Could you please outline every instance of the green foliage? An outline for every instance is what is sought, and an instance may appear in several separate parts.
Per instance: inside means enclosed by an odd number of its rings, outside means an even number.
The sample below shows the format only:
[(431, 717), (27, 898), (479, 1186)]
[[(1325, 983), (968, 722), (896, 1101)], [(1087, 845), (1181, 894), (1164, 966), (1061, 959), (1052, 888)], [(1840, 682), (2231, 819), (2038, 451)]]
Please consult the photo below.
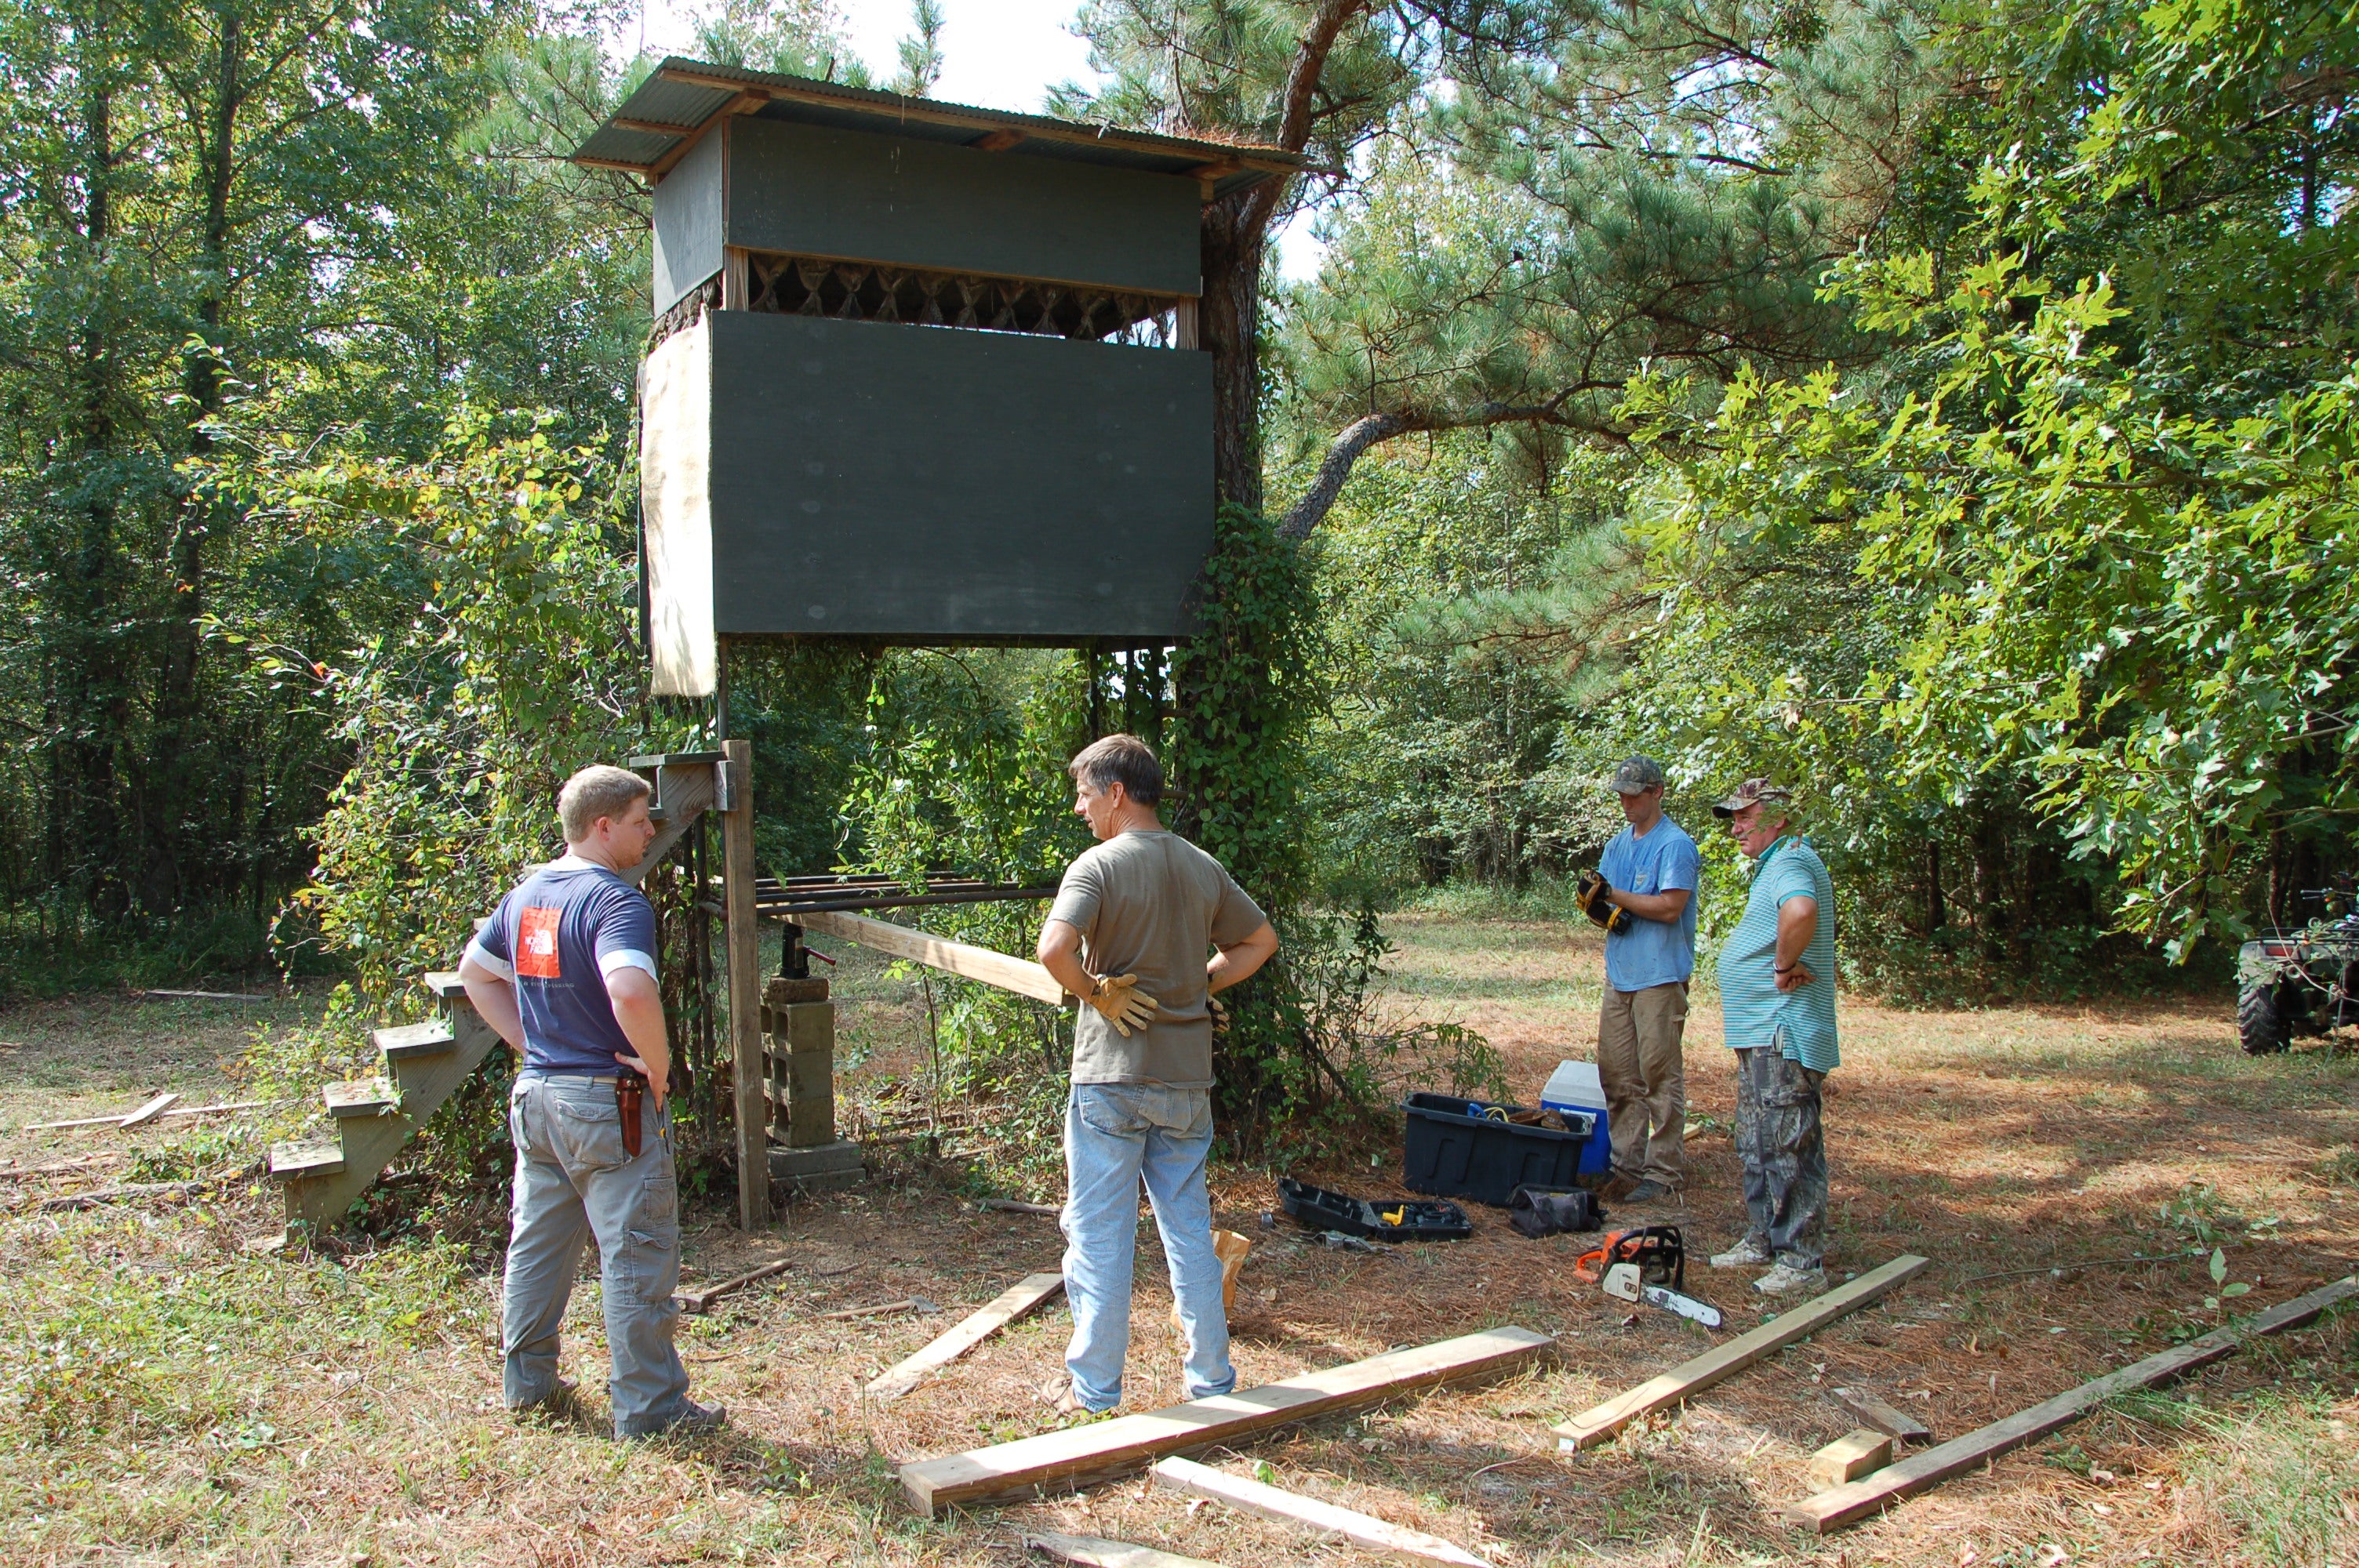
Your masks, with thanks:
[(1588, 487), (1536, 491), (1511, 453), (1473, 433), (1454, 433), (1373, 453), (1317, 535), (1310, 555), (1319, 600), (1327, 692), (1311, 722), (1311, 784), (1321, 894), (1331, 900), (1394, 897), (1406, 889), (1467, 876), (1503, 886), (1562, 870), (1617, 832), (1621, 817), (1593, 777), (1571, 773), (1556, 760), (1570, 690), (1547, 652), (1564, 646), (1562, 580), (1580, 570), (1568, 558), (1596, 537)]
[[(1071, 654), (973, 650), (954, 654), (920, 650), (887, 654), (877, 664), (868, 697), (865, 738), (842, 811), (856, 869), (887, 873), (921, 891), (929, 871), (953, 871), (1020, 885), (1053, 885), (1071, 859), (1089, 844), (1087, 830), (1070, 813), (1063, 762), (1085, 741), (1082, 672)], [(1052, 1144), (1071, 1045), (1070, 1022), (1056, 1011), (986, 986), (924, 971), (929, 1029), (938, 1054), (930, 1087), (937, 1098), (971, 1098), (1001, 1103), (1031, 1148)], [(1041, 907), (1021, 902), (944, 906), (926, 912), (927, 928), (1005, 952), (1027, 954), (1037, 943)]]
[(1297, 549), (1277, 537), (1265, 519), (1236, 507), (1222, 508), (1203, 582), (1199, 630), (1172, 660), (1180, 715), (1168, 761), (1179, 793), (1172, 823), (1222, 862), (1271, 915), (1281, 935), (1280, 956), (1226, 998), (1229, 1019), (1219, 1038), (1219, 1093), (1232, 1140), (1277, 1159), (1364, 1130), (1401, 1063), (1446, 1072), (1452, 1081), (1489, 1082), (1497, 1064), (1478, 1037), (1458, 1027), (1388, 1024), (1378, 1017), (1370, 995), (1385, 947), (1372, 913), (1364, 908), (1351, 920), (1314, 913), (1309, 787), (1310, 725), (1319, 707), (1316, 673), (1324, 664), (1311, 573)]

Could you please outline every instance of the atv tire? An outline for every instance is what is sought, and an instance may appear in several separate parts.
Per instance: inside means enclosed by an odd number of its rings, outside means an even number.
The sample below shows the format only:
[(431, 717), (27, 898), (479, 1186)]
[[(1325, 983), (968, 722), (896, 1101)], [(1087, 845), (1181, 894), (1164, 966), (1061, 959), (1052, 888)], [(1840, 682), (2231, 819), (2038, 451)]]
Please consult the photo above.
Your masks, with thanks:
[(2239, 1040), (2245, 1053), (2257, 1056), (2285, 1052), (2290, 1045), (2293, 1022), (2277, 983), (2261, 983), (2241, 987), (2238, 1000)]

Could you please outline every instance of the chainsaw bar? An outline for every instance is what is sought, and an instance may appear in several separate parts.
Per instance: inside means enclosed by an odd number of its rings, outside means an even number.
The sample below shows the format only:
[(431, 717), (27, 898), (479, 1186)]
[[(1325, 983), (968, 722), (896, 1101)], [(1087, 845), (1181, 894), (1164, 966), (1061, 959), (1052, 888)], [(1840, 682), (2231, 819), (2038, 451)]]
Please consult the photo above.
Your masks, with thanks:
[(1719, 1309), (1697, 1299), (1662, 1286), (1648, 1285), (1642, 1288), (1639, 1297), (1647, 1303), (1673, 1312), (1711, 1329), (1719, 1329), (1724, 1319)]

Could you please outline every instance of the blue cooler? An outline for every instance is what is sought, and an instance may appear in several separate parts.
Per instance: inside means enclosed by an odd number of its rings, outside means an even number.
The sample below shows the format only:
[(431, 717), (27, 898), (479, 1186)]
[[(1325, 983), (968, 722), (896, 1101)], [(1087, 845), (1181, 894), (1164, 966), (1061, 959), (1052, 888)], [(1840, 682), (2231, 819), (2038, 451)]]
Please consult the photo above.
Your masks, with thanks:
[(1593, 1117), (1593, 1131), (1581, 1152), (1577, 1171), (1583, 1176), (1605, 1176), (1614, 1169), (1605, 1100), (1597, 1067), (1592, 1063), (1562, 1060), (1543, 1088), (1539, 1102), (1542, 1108), (1560, 1112), (1579, 1111)]

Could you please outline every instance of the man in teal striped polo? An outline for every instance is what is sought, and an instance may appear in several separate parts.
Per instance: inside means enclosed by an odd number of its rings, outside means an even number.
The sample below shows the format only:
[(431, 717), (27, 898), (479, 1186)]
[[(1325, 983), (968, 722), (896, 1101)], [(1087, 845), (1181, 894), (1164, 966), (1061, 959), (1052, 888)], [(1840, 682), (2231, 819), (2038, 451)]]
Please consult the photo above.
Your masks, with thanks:
[(1823, 1235), (1828, 1193), (1820, 1085), (1839, 1060), (1834, 999), (1834, 917), (1830, 873), (1807, 839), (1791, 831), (1789, 792), (1756, 776), (1713, 806), (1753, 866), (1745, 913), (1722, 949), (1717, 966), (1726, 1042), (1737, 1054), (1738, 1096), (1734, 1140), (1742, 1162), (1749, 1228), (1738, 1246), (1710, 1260), (1716, 1268), (1772, 1265), (1753, 1285), (1764, 1296), (1801, 1298), (1824, 1291)]

